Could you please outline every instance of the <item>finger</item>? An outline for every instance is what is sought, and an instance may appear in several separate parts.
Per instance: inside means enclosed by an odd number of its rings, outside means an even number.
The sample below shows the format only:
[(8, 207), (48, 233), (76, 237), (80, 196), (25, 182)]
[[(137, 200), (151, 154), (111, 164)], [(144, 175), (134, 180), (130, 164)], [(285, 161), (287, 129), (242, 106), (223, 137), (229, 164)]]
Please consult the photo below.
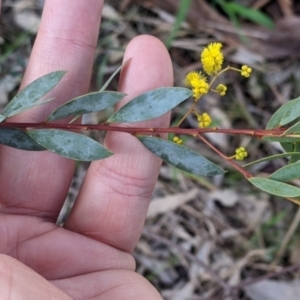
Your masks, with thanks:
[(131, 255), (103, 243), (57, 226), (50, 222), (46, 222), (38, 217), (14, 215), (0, 215), (0, 236), (4, 243), (0, 243), (0, 252), (12, 256), (48, 280), (67, 278), (89, 273), (112, 269), (122, 269), (135, 270), (135, 261)]
[[(94, 52), (97, 41), (101, 12), (103, 1), (95, 0), (84, 0), (70, 1), (50, 0), (45, 2), (45, 6), (40, 27), (26, 72), (21, 87), (21, 89), (37, 78), (47, 73), (58, 70), (67, 70), (67, 74), (60, 84), (48, 96), (57, 98), (53, 103), (45, 105), (14, 117), (12, 121), (21, 122), (34, 122), (44, 120), (55, 107), (65, 101), (88, 91), (89, 84), (94, 56)], [(66, 196), (73, 173), (74, 163), (68, 160), (49, 152), (26, 152), (5, 147), (1, 147), (0, 151), (0, 182), (1, 206), (3, 212), (26, 213), (43, 216), (55, 220)]]
[[(132, 271), (124, 270), (106, 270), (108, 271), (96, 272), (91, 274), (83, 275), (67, 279), (52, 281), (55, 285), (64, 291), (74, 299), (95, 299), (107, 300), (116, 299), (129, 300), (133, 299), (154, 300), (160, 300), (162, 299), (160, 295), (148, 281), (140, 275)], [(76, 289), (73, 289), (75, 285)]]
[[(107, 134), (105, 145), (115, 154), (111, 157), (102, 161), (92, 163), (89, 169), (76, 203), (66, 224), (67, 228), (94, 238), (125, 251), (131, 251), (134, 247), (139, 236), (144, 223), (146, 214), (150, 199), (158, 174), (161, 163), (158, 159), (142, 146), (137, 139), (129, 134), (116, 132)], [(121, 75), (120, 90), (129, 96), (119, 105), (123, 105), (129, 100), (145, 91), (159, 87), (172, 85), (173, 80), (172, 67), (169, 55), (163, 44), (154, 37), (146, 36), (140, 36), (132, 41), (128, 46), (123, 60), (132, 59)], [(144, 122), (141, 126), (167, 127), (169, 123), (169, 116), (167, 115), (152, 121)]]
[(6, 255), (0, 254), (0, 275), (1, 299), (41, 299), (46, 300), (55, 299), (59, 300), (76, 299), (99, 299), (103, 300), (108, 299), (137, 299), (150, 300), (161, 299), (160, 295), (147, 280), (132, 271), (126, 270), (110, 270), (98, 272), (94, 272), (90, 274), (82, 275), (66, 279), (54, 280), (50, 283), (37, 273), (18, 261)]
[(0, 254), (0, 277), (1, 295), (1, 299), (40, 299), (49, 300), (54, 299), (63, 300), (72, 299), (60, 290), (54, 285), (47, 281), (41, 276), (21, 263), (14, 259), (6, 255)]

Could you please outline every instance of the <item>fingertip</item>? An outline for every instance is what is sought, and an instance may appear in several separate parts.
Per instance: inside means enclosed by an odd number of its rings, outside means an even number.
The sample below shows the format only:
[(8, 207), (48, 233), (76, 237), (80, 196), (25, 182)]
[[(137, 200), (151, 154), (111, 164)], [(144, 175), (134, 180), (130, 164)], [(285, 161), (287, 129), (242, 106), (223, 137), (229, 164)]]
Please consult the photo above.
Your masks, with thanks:
[(130, 60), (127, 66), (122, 70), (120, 81), (119, 90), (126, 93), (130, 93), (130, 97), (133, 97), (141, 93), (151, 89), (166, 86), (173, 86), (173, 73), (171, 60), (168, 52), (164, 44), (156, 37), (148, 35), (140, 35), (131, 40), (126, 49), (124, 57), (124, 61)]

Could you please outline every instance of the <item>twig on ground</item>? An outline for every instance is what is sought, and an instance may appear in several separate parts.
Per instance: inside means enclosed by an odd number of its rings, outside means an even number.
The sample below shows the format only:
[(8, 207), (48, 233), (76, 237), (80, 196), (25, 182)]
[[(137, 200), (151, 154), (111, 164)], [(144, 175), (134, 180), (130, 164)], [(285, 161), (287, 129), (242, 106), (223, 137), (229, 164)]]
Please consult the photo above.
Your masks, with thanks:
[(292, 237), (300, 222), (300, 208), (299, 206), (296, 214), (284, 238), (276, 255), (274, 260), (271, 265), (271, 266), (274, 265), (278, 264), (278, 263), (281, 259)]
[(230, 292), (231, 288), (224, 280), (220, 277), (216, 273), (210, 266), (204, 263), (204, 262), (185, 250), (169, 240), (162, 237), (145, 229), (142, 231), (143, 235), (147, 237), (155, 240), (170, 247), (170, 249), (174, 249), (179, 253), (189, 259), (203, 268), (212, 278), (215, 282), (219, 284), (219, 286), (223, 288), (226, 293)]
[(245, 287), (270, 278), (278, 277), (287, 273), (289, 273), (297, 270), (300, 269), (300, 263), (293, 265), (282, 269), (281, 271), (277, 272), (270, 273), (259, 277), (242, 281), (241, 283), (233, 287), (235, 289), (241, 289)]

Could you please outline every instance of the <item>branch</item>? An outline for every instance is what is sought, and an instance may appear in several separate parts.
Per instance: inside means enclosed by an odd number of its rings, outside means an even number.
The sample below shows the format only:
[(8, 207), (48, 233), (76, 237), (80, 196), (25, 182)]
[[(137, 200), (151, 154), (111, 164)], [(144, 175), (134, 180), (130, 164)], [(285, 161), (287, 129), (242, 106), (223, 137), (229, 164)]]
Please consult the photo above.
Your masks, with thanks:
[[(51, 129), (74, 130), (93, 130), (112, 131), (125, 132), (133, 134), (156, 134), (167, 133), (184, 134), (196, 136), (203, 133), (211, 133), (211, 132), (223, 134), (241, 135), (245, 135), (252, 136), (257, 138), (261, 138), (266, 136), (273, 137), (282, 137), (286, 129), (284, 128), (269, 130), (234, 129), (205, 128), (201, 129), (195, 128), (188, 129), (175, 127), (163, 128), (148, 128), (138, 127), (118, 126), (112, 126), (106, 123), (96, 125), (92, 124), (79, 124), (57, 123), (47, 123), (43, 122), (39, 123), (18, 123), (2, 122), (0, 124), (0, 128), (12, 128), (28, 130), (37, 129), (44, 129), (46, 128)], [(292, 137), (296, 137), (294, 133)], [(285, 136), (291, 136), (290, 134)]]

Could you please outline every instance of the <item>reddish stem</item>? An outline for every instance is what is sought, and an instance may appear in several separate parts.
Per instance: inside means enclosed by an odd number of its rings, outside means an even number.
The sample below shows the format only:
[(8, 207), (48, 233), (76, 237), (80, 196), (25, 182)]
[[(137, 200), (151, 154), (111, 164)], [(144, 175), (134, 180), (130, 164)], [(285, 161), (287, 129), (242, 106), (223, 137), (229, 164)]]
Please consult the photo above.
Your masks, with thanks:
[(76, 130), (91, 130), (114, 131), (125, 132), (135, 134), (139, 133), (142, 134), (156, 134), (165, 133), (186, 134), (196, 136), (199, 134), (213, 132), (217, 133), (230, 134), (240, 134), (253, 136), (257, 138), (261, 138), (265, 136), (278, 137), (282, 136), (282, 135), (286, 129), (283, 128), (271, 130), (262, 130), (240, 129), (227, 129), (209, 128), (205, 128), (201, 129), (195, 128), (188, 129), (175, 127), (165, 128), (151, 128), (131, 127), (111, 126), (105, 123), (96, 125), (92, 124), (77, 124), (55, 123), (16, 123), (2, 122), (0, 124), (0, 128), (13, 128), (26, 130), (39, 129), (53, 129)]
[(253, 177), (253, 175), (234, 162), (234, 161), (224, 154), (213, 145), (204, 137), (200, 134), (199, 134), (196, 136), (200, 139), (208, 146), (220, 156), (224, 159), (228, 161), (231, 166), (241, 173), (246, 179)]

